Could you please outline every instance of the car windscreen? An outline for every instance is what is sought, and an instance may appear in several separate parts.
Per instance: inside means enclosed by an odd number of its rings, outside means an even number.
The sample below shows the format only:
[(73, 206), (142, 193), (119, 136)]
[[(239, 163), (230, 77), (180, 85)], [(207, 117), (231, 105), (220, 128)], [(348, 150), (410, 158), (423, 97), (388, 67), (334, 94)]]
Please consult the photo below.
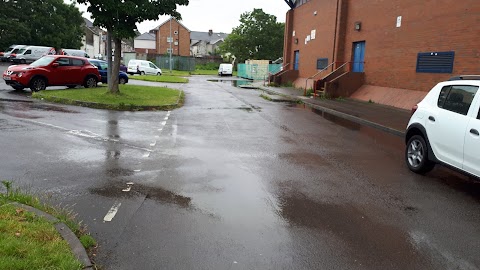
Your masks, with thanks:
[(19, 50), (15, 52), (15, 50), (11, 53), (14, 53), (21, 54), (27, 50), (25, 49), (19, 49)]
[(55, 59), (55, 57), (47, 56), (45, 56), (30, 64), (32, 66), (37, 67), (42, 66), (46, 66), (53, 62)]
[(9, 47), (9, 48), (4, 51), (6, 52), (10, 52), (15, 49), (13, 47)]

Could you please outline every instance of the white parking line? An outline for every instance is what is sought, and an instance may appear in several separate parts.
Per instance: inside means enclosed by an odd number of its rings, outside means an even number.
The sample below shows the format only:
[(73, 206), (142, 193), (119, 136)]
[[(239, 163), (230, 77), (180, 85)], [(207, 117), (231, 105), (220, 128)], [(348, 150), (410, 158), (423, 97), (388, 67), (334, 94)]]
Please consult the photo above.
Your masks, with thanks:
[(148, 152), (143, 155), (144, 158), (148, 158), (149, 157), (151, 152)]
[(104, 218), (104, 222), (108, 222), (112, 221), (112, 220), (115, 216), (118, 211), (119, 207), (120, 209), (121, 203), (119, 202), (115, 202), (115, 203), (105, 216)]
[(169, 117), (168, 116), (164, 118), (164, 120), (168, 120)]
[(167, 122), (165, 121), (164, 121), (160, 123), (162, 124), (160, 125), (165, 126)]
[(156, 145), (157, 142), (156, 141), (150, 144), (151, 147), (152, 145), (152, 147)]

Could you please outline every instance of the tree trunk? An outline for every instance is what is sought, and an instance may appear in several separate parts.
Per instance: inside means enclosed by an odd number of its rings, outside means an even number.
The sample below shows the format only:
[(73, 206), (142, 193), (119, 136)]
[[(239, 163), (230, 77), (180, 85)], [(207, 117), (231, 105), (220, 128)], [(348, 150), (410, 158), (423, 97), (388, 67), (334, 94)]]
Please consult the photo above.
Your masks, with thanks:
[(119, 70), (121, 58), (121, 39), (120, 39), (116, 37), (113, 38), (114, 42), (114, 48), (115, 46), (114, 56), (113, 67), (110, 80), (111, 80), (112, 84), (111, 83), (112, 89), (111, 87), (110, 92), (113, 94), (118, 94), (120, 93), (119, 88)]

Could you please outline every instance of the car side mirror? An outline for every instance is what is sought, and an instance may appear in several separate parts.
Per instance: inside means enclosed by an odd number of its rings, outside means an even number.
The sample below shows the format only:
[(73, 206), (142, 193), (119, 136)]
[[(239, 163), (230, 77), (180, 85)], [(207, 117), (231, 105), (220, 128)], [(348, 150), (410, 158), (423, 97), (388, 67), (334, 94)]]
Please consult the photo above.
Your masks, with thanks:
[(52, 67), (57, 68), (59, 65), (59, 63), (54, 63), (53, 62)]

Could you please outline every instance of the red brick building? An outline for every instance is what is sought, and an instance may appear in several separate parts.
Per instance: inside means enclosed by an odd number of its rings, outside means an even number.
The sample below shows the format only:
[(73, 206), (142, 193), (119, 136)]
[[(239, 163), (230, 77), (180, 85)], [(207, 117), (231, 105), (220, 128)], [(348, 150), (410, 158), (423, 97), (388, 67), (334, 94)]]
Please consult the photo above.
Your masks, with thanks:
[(438, 82), (460, 74), (480, 74), (480, 68), (480, 0), (437, 0), (433, 1), (403, 0), (284, 0), (292, 9), (287, 13), (286, 22), (284, 52), (284, 62), (287, 70), (278, 76), (283, 81), (293, 81), (297, 87), (308, 88), (315, 86), (334, 96), (347, 96), (405, 108), (409, 108), (417, 102)]
[[(156, 37), (156, 50), (158, 54), (169, 54), (170, 46), (171, 41), (172, 55), (181, 56), (190, 56), (190, 30), (174, 18), (171, 18), (166, 21), (154, 29)], [(172, 41), (169, 40), (170, 32), (172, 37)]]

